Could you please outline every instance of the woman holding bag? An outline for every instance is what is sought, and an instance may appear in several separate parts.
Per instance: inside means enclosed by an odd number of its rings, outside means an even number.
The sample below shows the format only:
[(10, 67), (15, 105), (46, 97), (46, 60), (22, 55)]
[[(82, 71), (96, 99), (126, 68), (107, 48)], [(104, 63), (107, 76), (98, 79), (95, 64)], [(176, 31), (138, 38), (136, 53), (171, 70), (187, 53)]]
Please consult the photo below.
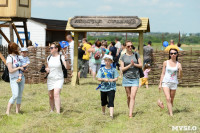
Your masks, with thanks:
[(58, 42), (54, 42), (50, 45), (50, 49), (51, 55), (48, 56), (47, 61), (47, 66), (45, 70), (49, 73), (47, 78), (47, 82), (49, 97), (49, 101), (51, 109), (50, 113), (54, 111), (54, 106), (56, 109), (56, 111), (59, 115), (60, 113), (60, 107), (61, 105), (60, 94), (64, 81), (64, 76), (62, 68), (62, 64), (61, 64), (62, 62), (66, 69), (66, 63), (65, 58), (64, 56), (59, 54), (61, 47), (59, 43)]
[(173, 116), (172, 107), (173, 107), (173, 103), (177, 87), (178, 83), (178, 79), (177, 76), (179, 75), (180, 78), (182, 78), (182, 67), (180, 63), (178, 61), (178, 50), (173, 48), (169, 50), (169, 60), (163, 62), (163, 67), (161, 76), (160, 80), (159, 89), (160, 91), (163, 87), (163, 91), (165, 95), (167, 103), (167, 106), (169, 113), (170, 116)]
[(132, 118), (133, 109), (134, 107), (136, 94), (139, 86), (139, 79), (140, 77), (139, 68), (142, 68), (142, 65), (140, 57), (138, 53), (132, 51), (133, 49), (132, 50), (133, 45), (131, 41), (127, 41), (126, 43), (126, 47), (127, 51), (126, 54), (122, 55), (121, 60), (121, 69), (123, 73), (123, 77), (122, 86), (124, 86), (126, 91), (127, 97), (127, 102), (129, 109), (129, 117)]

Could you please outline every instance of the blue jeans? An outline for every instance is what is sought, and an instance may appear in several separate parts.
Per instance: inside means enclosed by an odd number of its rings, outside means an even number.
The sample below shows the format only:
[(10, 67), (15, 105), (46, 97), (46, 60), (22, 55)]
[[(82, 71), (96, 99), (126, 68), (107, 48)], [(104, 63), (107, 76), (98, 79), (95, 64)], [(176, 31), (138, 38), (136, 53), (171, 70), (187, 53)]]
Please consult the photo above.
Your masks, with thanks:
[(24, 87), (25, 82), (25, 78), (23, 75), (22, 78), (21, 82), (17, 83), (16, 80), (17, 82), (18, 77), (12, 78), (10, 78), (10, 84), (12, 93), (12, 97), (10, 98), (9, 103), (14, 104), (16, 100), (17, 105), (18, 104), (21, 104), (22, 95)]

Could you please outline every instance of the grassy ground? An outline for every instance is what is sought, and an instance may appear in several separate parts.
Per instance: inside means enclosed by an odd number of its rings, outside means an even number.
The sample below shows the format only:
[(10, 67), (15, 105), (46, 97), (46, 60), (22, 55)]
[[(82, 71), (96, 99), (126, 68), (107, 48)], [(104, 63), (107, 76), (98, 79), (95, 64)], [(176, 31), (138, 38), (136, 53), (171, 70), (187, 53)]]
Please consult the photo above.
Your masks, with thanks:
[(101, 111), (99, 91), (94, 90), (97, 86), (98, 82), (92, 82), (92, 78), (88, 78), (86, 79), (81, 79), (79, 86), (73, 87), (70, 85), (64, 85), (61, 96), (62, 102), (62, 112), (59, 116), (55, 113), (49, 113), (50, 109), (49, 108), (47, 90), (46, 84), (41, 84), (25, 85), (25, 89), (23, 94), (22, 113), (17, 115), (14, 112), (14, 106), (12, 109), (10, 116), (6, 116), (5, 113), (8, 100), (11, 96), (10, 84), (0, 81), (0, 133), (47, 133), (45, 132), (53, 133), (57, 132), (66, 133), (80, 133), (78, 132), (86, 133), (90, 132), (109, 133), (148, 133), (167, 133), (172, 132), (172, 126), (197, 126), (197, 132), (200, 132), (200, 93), (200, 88), (178, 88), (173, 110), (174, 114), (174, 117), (169, 117), (167, 112), (165, 99), (163, 93), (161, 99), (164, 101), (165, 109), (159, 109), (156, 103), (159, 96), (157, 86), (150, 86), (150, 89), (142, 88), (139, 89), (136, 97), (136, 103), (134, 111), (134, 116), (132, 119), (128, 118), (128, 110), (126, 102), (126, 96), (124, 88), (121, 85), (121, 79), (118, 81), (115, 102), (114, 120), (111, 120), (109, 116), (108, 109), (105, 116), (102, 115)]

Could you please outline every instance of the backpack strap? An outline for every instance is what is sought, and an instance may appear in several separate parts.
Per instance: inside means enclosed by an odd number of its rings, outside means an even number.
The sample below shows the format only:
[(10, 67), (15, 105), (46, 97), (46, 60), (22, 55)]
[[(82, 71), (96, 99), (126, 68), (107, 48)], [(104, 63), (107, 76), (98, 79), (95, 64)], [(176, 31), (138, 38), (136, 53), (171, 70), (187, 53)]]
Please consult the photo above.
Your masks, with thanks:
[(52, 55), (51, 54), (48, 58), (48, 62), (49, 61)]
[(136, 52), (134, 53), (137, 61), (137, 64), (139, 64), (138, 61), (138, 57)]
[(60, 57), (60, 62), (63, 67), (63, 63), (61, 59), (61, 54)]
[(12, 59), (12, 65), (13, 63), (13, 58), (9, 53), (9, 55)]

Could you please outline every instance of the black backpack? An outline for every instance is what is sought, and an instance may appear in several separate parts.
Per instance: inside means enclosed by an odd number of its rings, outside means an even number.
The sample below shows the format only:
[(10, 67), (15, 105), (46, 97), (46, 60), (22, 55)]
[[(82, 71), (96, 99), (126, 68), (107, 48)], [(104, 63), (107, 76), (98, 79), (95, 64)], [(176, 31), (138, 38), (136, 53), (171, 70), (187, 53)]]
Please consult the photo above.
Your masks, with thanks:
[[(6, 82), (10, 82), (9, 71), (7, 66), (6, 66), (2, 76), (2, 79)], [(13, 63), (13, 58), (10, 56), (12, 59), (12, 65)]]

